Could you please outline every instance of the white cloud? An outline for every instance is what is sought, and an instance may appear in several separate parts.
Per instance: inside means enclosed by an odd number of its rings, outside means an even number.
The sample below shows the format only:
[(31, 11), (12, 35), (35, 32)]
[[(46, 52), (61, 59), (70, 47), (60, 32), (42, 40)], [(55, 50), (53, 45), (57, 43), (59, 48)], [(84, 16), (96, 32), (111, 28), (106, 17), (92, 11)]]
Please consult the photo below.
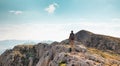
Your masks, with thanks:
[(60, 6), (56, 3), (52, 3), (54, 4), (50, 4), (46, 9), (45, 7), (45, 12), (46, 10), (49, 14), (53, 14), (56, 9), (57, 6)]
[(8, 11), (11, 13), (17, 15), (19, 15), (23, 13), (22, 11), (18, 11), (10, 10), (12, 11)]

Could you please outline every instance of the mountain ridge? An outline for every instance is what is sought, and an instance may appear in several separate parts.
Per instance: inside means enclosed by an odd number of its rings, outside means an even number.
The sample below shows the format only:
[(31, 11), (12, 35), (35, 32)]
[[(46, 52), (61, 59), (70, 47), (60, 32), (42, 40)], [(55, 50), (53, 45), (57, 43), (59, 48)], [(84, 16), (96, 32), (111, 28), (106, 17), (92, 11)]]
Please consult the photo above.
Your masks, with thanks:
[(93, 33), (85, 30), (84, 30), (77, 32), (75, 35), (76, 39), (74, 40), (81, 42), (82, 44), (86, 44), (84, 45), (88, 47), (92, 47), (102, 50), (110, 50), (120, 54), (120, 38), (113, 37), (104, 35), (96, 34)]
[[(75, 41), (75, 52), (73, 55), (71, 52), (69, 43), (68, 39), (64, 40), (60, 42), (54, 42), (50, 44), (44, 43), (39, 43), (35, 45), (18, 45), (13, 48), (14, 49), (7, 50), (2, 54), (0, 56), (0, 66), (119, 66), (120, 64), (120, 56), (118, 51), (120, 46), (117, 42), (116, 38), (109, 39), (108, 36), (106, 39), (106, 36), (99, 36), (90, 32), (83, 30), (78, 32), (74, 35), (76, 36)], [(106, 51), (107, 48), (107, 50), (116, 51), (115, 53), (112, 53), (108, 51)], [(115, 50), (108, 49), (111, 48), (109, 47), (115, 48)], [(101, 40), (101, 43), (99, 43), (100, 41), (99, 39), (104, 39), (103, 40)], [(110, 43), (112, 42), (115, 42), (114, 44)], [(92, 38), (92, 42), (91, 40)], [(110, 40), (111, 42), (109, 42)], [(104, 44), (105, 42), (105, 46)], [(117, 46), (117, 50), (116, 48)], [(115, 47), (112, 47), (113, 46)]]
[(28, 45), (31, 44), (44, 43), (52, 44), (51, 43), (55, 41), (47, 40), (41, 40), (43, 41), (37, 40), (0, 40), (0, 54), (1, 54), (7, 49), (12, 49), (14, 46), (24, 44)]

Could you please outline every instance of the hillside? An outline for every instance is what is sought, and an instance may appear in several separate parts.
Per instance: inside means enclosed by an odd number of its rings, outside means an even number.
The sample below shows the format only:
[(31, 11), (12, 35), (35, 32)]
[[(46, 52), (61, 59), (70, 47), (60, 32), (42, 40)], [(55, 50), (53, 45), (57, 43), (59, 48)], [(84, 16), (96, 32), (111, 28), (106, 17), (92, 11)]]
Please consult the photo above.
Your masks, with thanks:
[[(70, 46), (67, 39), (59, 43), (58, 42), (54, 42), (50, 44), (43, 43), (39, 43), (35, 45), (18, 45), (16, 46), (12, 49), (6, 50), (2, 55), (1, 53), (0, 60), (0, 66), (120, 66), (120, 56), (119, 51), (118, 51), (120, 47), (119, 42), (119, 38), (112, 37), (108, 36), (95, 34), (84, 30), (82, 30), (75, 34), (76, 38), (75, 45), (75, 54), (71, 53)], [(110, 42), (114, 42), (114, 44), (112, 43)], [(114, 48), (110, 48), (114, 46)]]
[[(85, 46), (94, 48), (104, 51), (115, 53), (120, 54), (120, 38), (108, 36), (105, 35), (95, 34), (91, 32), (84, 30), (82, 30), (78, 32), (75, 34), (75, 41), (79, 42), (85, 45)], [(68, 44), (69, 40), (68, 42), (68, 39), (64, 40), (61, 42), (64, 43)]]
[(109, 51), (109, 50), (114, 52), (120, 54), (120, 38), (119, 38), (108, 36), (103, 35), (95, 34), (91, 32), (83, 30), (82, 30), (76, 33), (76, 41), (78, 41), (85, 45), (85, 46), (89, 47), (93, 47), (101, 50), (108, 51)]
[(70, 51), (70, 47), (71, 46), (57, 43), (56, 44), (54, 43), (50, 45), (46, 44), (45, 44), (39, 43), (41, 44), (33, 45), (20, 45), (16, 46), (12, 49), (10, 50), (6, 50), (0, 57), (0, 66), (67, 66), (65, 65), (70, 66), (74, 65), (81, 66), (111, 66), (109, 65), (114, 66), (120, 65), (120, 56), (117, 54), (112, 54), (105, 52), (95, 49), (91, 48), (87, 48), (83, 45), (79, 44), (81, 45), (76, 45), (75, 50), (76, 53), (75, 54), (71, 54)]

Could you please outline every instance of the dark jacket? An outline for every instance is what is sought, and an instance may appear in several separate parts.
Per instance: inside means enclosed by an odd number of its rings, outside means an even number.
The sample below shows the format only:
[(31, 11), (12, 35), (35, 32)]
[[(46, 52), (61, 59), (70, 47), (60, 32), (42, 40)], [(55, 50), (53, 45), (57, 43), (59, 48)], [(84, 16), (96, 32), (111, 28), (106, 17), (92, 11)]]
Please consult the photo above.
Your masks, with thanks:
[(69, 40), (74, 40), (75, 39), (74, 34), (75, 33), (70, 33)]

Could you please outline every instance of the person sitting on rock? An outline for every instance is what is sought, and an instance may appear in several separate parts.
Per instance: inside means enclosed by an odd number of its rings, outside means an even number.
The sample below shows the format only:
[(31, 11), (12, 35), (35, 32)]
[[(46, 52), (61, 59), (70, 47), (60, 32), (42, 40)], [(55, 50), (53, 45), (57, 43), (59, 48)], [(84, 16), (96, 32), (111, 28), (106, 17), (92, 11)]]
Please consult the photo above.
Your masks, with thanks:
[(69, 38), (69, 43), (71, 46), (71, 50), (73, 53), (74, 49), (74, 41), (75, 37), (73, 31), (71, 31)]

